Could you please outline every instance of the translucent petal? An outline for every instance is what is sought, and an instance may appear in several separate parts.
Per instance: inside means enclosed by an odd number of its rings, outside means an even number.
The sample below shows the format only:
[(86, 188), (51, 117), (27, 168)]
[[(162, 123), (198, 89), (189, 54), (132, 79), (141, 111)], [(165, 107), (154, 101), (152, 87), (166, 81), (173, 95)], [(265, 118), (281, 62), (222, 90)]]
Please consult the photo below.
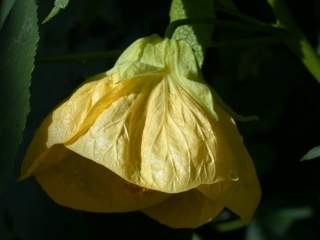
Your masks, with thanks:
[(144, 83), (144, 78), (134, 79), (130, 81), (119, 84), (113, 84), (113, 80), (117, 77), (113, 76), (106, 77), (104, 73), (91, 78), (81, 87), (66, 101), (49, 114), (36, 132), (34, 137), (29, 147), (21, 169), (21, 179), (25, 178), (31, 175), (40, 167), (42, 169), (59, 162), (59, 158), (48, 158), (47, 153), (51, 151), (57, 152), (58, 147), (55, 145), (64, 144), (70, 144), (87, 131), (87, 130), (101, 113), (120, 97), (125, 96), (130, 92), (134, 93), (139, 92), (143, 85), (149, 86)]
[(55, 144), (63, 143), (68, 141), (74, 137), (82, 128), (84, 124), (88, 117), (95, 118), (99, 112), (97, 111), (92, 111), (96, 104), (103, 98), (106, 93), (111, 90), (112, 84), (112, 78), (108, 77), (104, 74), (101, 74), (90, 79), (83, 85), (66, 101), (55, 109), (51, 115), (51, 123), (48, 128), (48, 138), (46, 143), (49, 148)]
[(140, 173), (140, 164), (141, 160), (140, 153), (140, 144), (145, 116), (144, 105), (150, 92), (153, 81), (149, 81), (150, 85), (146, 83), (143, 85), (143, 89), (135, 93), (134, 91), (129, 95), (121, 97), (112, 103), (110, 107), (106, 108), (99, 116), (89, 129), (75, 141), (69, 144), (66, 144), (66, 147), (82, 156), (106, 167), (130, 182), (139, 185)]
[[(96, 103), (101, 99), (102, 95), (101, 90), (107, 90), (109, 80), (104, 74), (100, 74), (89, 79), (66, 101), (59, 106), (53, 112), (48, 115), (36, 132), (31, 143), (28, 148), (25, 159), (24, 159), (21, 170), (21, 178), (25, 178), (31, 175), (35, 170), (35, 169), (40, 167), (43, 169), (51, 166), (59, 162), (58, 152), (60, 152), (60, 147), (55, 146), (51, 149), (52, 145), (63, 143), (69, 140), (77, 134), (81, 129), (85, 120), (91, 112), (91, 110)], [(56, 153), (56, 157), (51, 159), (47, 154), (52, 151)]]
[(208, 117), (205, 112), (189, 94), (176, 82), (165, 78), (153, 89), (148, 102), (146, 120), (143, 132), (141, 150), (142, 161), (141, 166), (141, 175), (144, 182), (149, 183), (148, 188), (156, 189), (167, 192), (173, 193), (185, 191), (205, 183), (212, 183), (219, 180), (220, 176), (223, 178), (217, 170), (215, 163), (215, 137)]
[(128, 183), (107, 169), (64, 148), (64, 155), (62, 161), (57, 165), (45, 171), (39, 172), (36, 176), (37, 180), (52, 199), (62, 205), (72, 208), (95, 212), (124, 212), (138, 210), (158, 203), (168, 198), (167, 194), (144, 189)]
[(152, 207), (142, 210), (145, 214), (158, 221), (163, 224), (167, 225), (173, 228), (195, 228), (208, 222), (219, 214), (223, 208), (223, 202), (219, 200), (219, 199), (215, 201), (211, 200), (201, 193), (196, 190), (191, 190), (183, 193), (174, 194), (168, 199)]
[(134, 78), (129, 81), (119, 83), (115, 83), (118, 78), (118, 75), (105, 75), (101, 74), (100, 76), (105, 76), (95, 81), (90, 81), (77, 90), (67, 101), (53, 111), (51, 123), (48, 129), (48, 135), (47, 146), (49, 147), (55, 144), (64, 143), (68, 144), (74, 141), (86, 131), (103, 111), (113, 104), (112, 103), (121, 97), (140, 92), (141, 89), (148, 85), (143, 77), (139, 78)]
[(173, 193), (185, 191), (203, 184), (209, 184), (224, 179), (226, 174), (223, 166), (215, 166), (215, 138), (210, 121), (206, 113), (186, 91), (177, 83), (164, 77), (161, 81), (157, 81), (152, 85), (150, 80), (150, 87), (140, 91), (139, 93), (121, 97), (103, 112), (99, 116), (86, 133), (70, 144), (65, 145), (71, 150), (108, 168), (128, 181), (146, 188), (164, 192)]

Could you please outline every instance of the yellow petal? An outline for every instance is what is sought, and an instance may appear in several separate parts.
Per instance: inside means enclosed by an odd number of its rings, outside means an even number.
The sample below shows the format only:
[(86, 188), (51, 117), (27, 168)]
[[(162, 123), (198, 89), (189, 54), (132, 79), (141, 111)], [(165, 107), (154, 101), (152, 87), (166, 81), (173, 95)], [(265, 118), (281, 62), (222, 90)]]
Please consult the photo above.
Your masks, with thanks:
[(143, 189), (128, 183), (107, 169), (64, 148), (64, 155), (62, 161), (57, 165), (45, 171), (39, 172), (36, 176), (37, 180), (52, 199), (62, 205), (72, 208), (95, 212), (124, 212), (138, 210), (158, 203), (168, 198), (168, 194)]
[[(219, 121), (217, 121), (212, 124), (216, 139), (216, 152), (217, 160), (225, 163), (227, 168), (230, 169), (230, 179), (234, 181), (225, 182), (228, 186), (226, 191), (225, 206), (240, 216), (247, 223), (250, 221), (257, 206), (260, 200), (261, 194), (260, 186), (256, 174), (252, 160), (245, 147), (241, 136), (239, 133), (235, 123), (231, 117), (227, 114), (218, 106), (216, 106), (216, 110), (219, 117)], [(216, 197), (216, 186), (212, 185), (208, 185), (205, 190), (202, 185), (201, 191), (205, 194), (213, 199)]]
[(50, 147), (56, 144), (65, 143), (70, 143), (74, 141), (86, 131), (101, 113), (115, 101), (123, 96), (140, 91), (143, 87), (144, 81), (143, 77), (137, 79), (133, 78), (130, 82), (116, 83), (118, 76), (114, 75), (100, 74), (86, 81), (86, 83), (81, 87), (66, 101), (60, 106), (53, 111), (50, 124), (48, 128), (47, 147)]
[(189, 191), (172, 195), (170, 198), (152, 207), (142, 210), (145, 214), (158, 221), (163, 224), (167, 225), (173, 228), (195, 228), (208, 222), (213, 218), (218, 215), (223, 208), (223, 203), (219, 199), (215, 201), (211, 200), (201, 193), (196, 190), (191, 190)]
[(66, 101), (49, 114), (36, 132), (34, 137), (28, 148), (21, 170), (21, 180), (33, 174), (39, 168), (44, 169), (60, 162), (58, 157), (52, 158), (46, 156), (51, 151), (58, 153), (59, 148), (58, 144), (64, 144), (71, 143), (84, 133), (85, 133), (98, 116), (102, 112), (111, 105), (114, 101), (130, 92), (138, 92), (144, 83), (143, 78), (141, 78), (119, 84), (112, 83), (118, 76), (106, 76), (106, 74), (100, 74), (87, 80), (85, 84), (81, 87)]
[(83, 85), (66, 101), (53, 111), (51, 118), (51, 123), (48, 128), (48, 138), (46, 142), (48, 148), (56, 144), (64, 143), (71, 140), (83, 127), (84, 123), (90, 115), (90, 118), (95, 118), (99, 112), (92, 110), (99, 101), (105, 96), (106, 92), (110, 91), (112, 86), (111, 78), (103, 74), (101, 74), (90, 79)]
[(138, 93), (134, 93), (121, 97), (112, 103), (112, 105), (99, 115), (96, 120), (88, 130), (71, 144), (66, 144), (67, 148), (106, 167), (128, 181), (145, 188), (171, 193), (186, 191), (202, 184), (210, 184), (230, 177), (226, 174), (225, 163), (216, 164), (215, 136), (208, 115), (186, 91), (178, 83), (164, 75), (160, 81), (155, 81), (151, 84), (153, 79), (149, 79), (150, 87), (146, 87)]
[(197, 190), (212, 200), (217, 201), (217, 199), (221, 199), (224, 203), (225, 200), (227, 191), (228, 191), (233, 183), (232, 181), (222, 181), (212, 184), (204, 184), (197, 187)]
[(141, 168), (141, 175), (144, 182), (148, 183), (147, 187), (161, 191), (172, 193), (182, 192), (196, 187), (201, 184), (212, 183), (220, 180), (220, 172), (217, 171), (215, 161), (215, 137), (208, 116), (195, 100), (180, 85), (180, 84), (169, 78), (164, 78), (153, 90), (149, 98), (147, 109), (147, 115), (142, 137), (141, 154), (142, 159)]
[(34, 174), (35, 171), (42, 171), (51, 167), (59, 163), (63, 156), (64, 151), (63, 150), (63, 145), (59, 144), (55, 145), (51, 147), (48, 146), (47, 142), (49, 138), (48, 128), (52, 122), (52, 114), (49, 114), (43, 122), (40, 127), (36, 132), (31, 143), (28, 148), (27, 152), (21, 167), (21, 173), (19, 179), (20, 180), (24, 179)]
[[(21, 170), (21, 178), (25, 178), (31, 175), (35, 170), (35, 169), (40, 167), (43, 169), (52, 166), (60, 161), (57, 155), (61, 148), (55, 145), (53, 149), (50, 149), (53, 145), (63, 143), (69, 140), (80, 131), (84, 121), (87, 117), (95, 103), (99, 101), (102, 96), (101, 91), (108, 87), (108, 80), (105, 76), (105, 74), (101, 74), (91, 78), (71, 96), (68, 100), (63, 103), (54, 111), (48, 115), (36, 132), (26, 154), (26, 156), (23, 162)], [(56, 153), (56, 157), (47, 157), (48, 152), (52, 151)]]
[[(140, 144), (144, 120), (144, 104), (150, 92), (150, 86), (155, 83), (150, 79), (149, 84), (145, 83), (139, 92), (132, 91), (132, 93), (121, 97), (115, 101), (99, 115), (97, 119), (87, 131), (72, 143), (66, 144), (66, 147), (82, 156), (106, 167), (130, 182), (139, 185), (139, 179), (140, 159)], [(127, 81), (131, 84), (132, 84), (132, 81)]]

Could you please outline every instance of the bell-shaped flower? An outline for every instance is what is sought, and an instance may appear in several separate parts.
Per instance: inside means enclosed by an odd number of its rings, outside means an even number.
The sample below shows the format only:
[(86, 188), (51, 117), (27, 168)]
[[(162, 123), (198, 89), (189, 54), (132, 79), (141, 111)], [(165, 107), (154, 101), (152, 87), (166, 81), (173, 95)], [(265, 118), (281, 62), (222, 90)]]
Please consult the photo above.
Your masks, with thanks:
[(58, 203), (72, 208), (95, 212), (123, 212), (139, 210), (162, 223), (176, 228), (197, 227), (209, 221), (226, 207), (238, 215), (246, 222), (250, 221), (260, 199), (260, 189), (253, 164), (233, 119), (216, 103), (210, 90), (203, 80), (193, 53), (189, 45), (183, 41), (164, 39), (154, 35), (136, 41), (124, 51), (112, 69), (88, 80), (64, 102), (50, 113), (37, 131), (28, 149), (22, 168), (22, 179), (33, 175), (51, 198)]

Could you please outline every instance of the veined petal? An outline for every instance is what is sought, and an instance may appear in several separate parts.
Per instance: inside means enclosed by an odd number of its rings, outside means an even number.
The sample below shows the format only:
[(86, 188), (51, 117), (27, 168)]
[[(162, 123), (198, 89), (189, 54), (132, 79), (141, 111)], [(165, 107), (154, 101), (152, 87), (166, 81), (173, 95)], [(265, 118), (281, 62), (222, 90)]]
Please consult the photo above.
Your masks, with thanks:
[(152, 207), (142, 210), (145, 214), (161, 223), (169, 226), (173, 228), (195, 228), (208, 222), (215, 217), (222, 211), (223, 207), (223, 203), (220, 199), (214, 200), (209, 199), (204, 195), (198, 191), (193, 189), (189, 191), (172, 195), (170, 198)]
[(146, 188), (169, 193), (175, 193), (185, 191), (203, 184), (210, 184), (230, 177), (225, 174), (224, 167), (215, 164), (215, 139), (210, 120), (206, 112), (179, 84), (165, 75), (161, 81), (146, 81), (145, 86), (139, 93), (121, 97), (103, 112), (99, 116), (89, 129), (75, 141), (70, 144), (66, 144), (66, 147), (75, 152), (106, 167), (133, 184)]
[(118, 76), (108, 76), (101, 74), (90, 79), (72, 95), (69, 99), (59, 106), (51, 113), (47, 117), (36, 132), (34, 137), (29, 147), (21, 169), (21, 179), (25, 178), (33, 174), (39, 167), (42, 169), (49, 167), (59, 162), (59, 158), (48, 159), (47, 155), (48, 151), (55, 151), (59, 148), (55, 145), (64, 144), (71, 144), (75, 141), (88, 130), (98, 116), (116, 100), (130, 93), (134, 94), (139, 92), (145, 85), (144, 78), (134, 78), (130, 81), (123, 82), (116, 84), (112, 83)]
[(37, 180), (43, 188), (53, 200), (60, 204), (71, 208), (84, 210), (94, 212), (124, 212), (138, 210), (158, 203), (168, 198), (170, 195), (154, 191), (143, 189), (127, 182), (104, 167), (80, 156), (64, 148), (63, 157), (59, 164), (45, 171), (39, 172), (36, 176)]
[(156, 189), (160, 191), (175, 193), (185, 191), (205, 183), (212, 183), (219, 180), (219, 176), (215, 164), (215, 137), (209, 119), (205, 112), (189, 94), (176, 82), (169, 78), (164, 78), (153, 90), (150, 96), (147, 107), (147, 115), (142, 138), (141, 154), (142, 158), (141, 169), (142, 182), (148, 183), (148, 188)]
[(115, 73), (119, 77), (119, 81), (130, 79), (134, 76), (148, 73), (149, 74), (162, 71), (172, 71), (172, 78), (180, 84), (191, 96), (197, 100), (199, 104), (207, 110), (211, 115), (211, 117), (217, 118), (213, 105), (213, 98), (210, 90), (203, 79), (192, 49), (185, 41), (175, 41), (167, 39), (163, 39), (156, 35), (153, 35), (149, 37), (138, 39), (125, 50), (117, 61), (114, 67), (106, 73), (113, 75)]
[(145, 110), (144, 106), (147, 100), (153, 85), (158, 82), (157, 78), (148, 80), (138, 78), (137, 83), (131, 79), (127, 84), (138, 84), (140, 80), (144, 83), (139, 91), (131, 91), (131, 94), (123, 96), (116, 100), (98, 116), (95, 122), (89, 127), (87, 131), (80, 136), (73, 142), (65, 144), (66, 147), (84, 157), (104, 166), (131, 183), (146, 187), (140, 184), (140, 170), (141, 160), (140, 151), (141, 139), (145, 118)]
[(112, 85), (112, 78), (103, 74), (101, 74), (90, 79), (75, 92), (69, 99), (59, 106), (52, 112), (51, 117), (51, 122), (48, 128), (48, 137), (46, 143), (48, 148), (54, 145), (66, 142), (73, 138), (81, 129), (84, 123), (90, 114), (90, 118), (95, 118), (98, 112), (92, 112), (92, 110), (97, 103), (104, 97), (106, 93), (111, 91)]
[[(31, 175), (33, 171), (41, 165), (42, 169), (51, 166), (60, 161), (60, 157), (48, 158), (47, 155), (50, 150), (56, 153), (58, 157), (60, 151), (60, 147), (56, 146), (50, 149), (53, 145), (63, 143), (73, 137), (81, 128), (84, 120), (85, 120), (94, 104), (102, 97), (101, 91), (106, 89), (108, 79), (106, 79), (105, 74), (100, 74), (91, 78), (81, 87), (66, 101), (59, 106), (51, 113), (45, 119), (37, 130), (29, 147), (22, 165), (21, 172), (21, 178), (25, 178)], [(40, 163), (44, 160), (44, 164)], [(95, 91), (97, 89), (101, 89), (101, 90)]]
[(105, 74), (100, 74), (88, 79), (68, 100), (63, 103), (54, 111), (48, 115), (36, 132), (30, 145), (27, 152), (21, 168), (21, 179), (28, 177), (38, 168), (45, 169), (59, 162), (60, 160), (60, 148), (58, 145), (63, 143), (69, 140), (77, 134), (81, 129), (85, 120), (91, 112), (91, 110), (96, 103), (103, 97), (103, 92), (105, 92), (107, 88), (110, 88), (109, 78), (107, 78)]

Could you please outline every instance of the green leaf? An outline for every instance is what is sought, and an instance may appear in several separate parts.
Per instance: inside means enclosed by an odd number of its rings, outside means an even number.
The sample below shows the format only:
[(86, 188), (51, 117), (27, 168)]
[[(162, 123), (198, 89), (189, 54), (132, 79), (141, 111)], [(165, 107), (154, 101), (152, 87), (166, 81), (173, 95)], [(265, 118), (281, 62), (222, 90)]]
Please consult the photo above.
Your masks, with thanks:
[(16, 2), (6, 23), (0, 34), (0, 50), (1, 54), (0, 63), (0, 117), (0, 142), (1, 146), (0, 157), (0, 192), (10, 177), (12, 177), (15, 156), (22, 138), (22, 134), (25, 126), (27, 115), (29, 111), (29, 89), (32, 71), (34, 67), (34, 61), (37, 43), (39, 39), (37, 19), (37, 7), (34, 0), (24, 1), (21, 0)]
[(4, 23), (12, 8), (15, 2), (15, 0), (1, 0), (0, 3), (0, 29), (1, 29)]
[(47, 22), (57, 15), (60, 11), (61, 9), (65, 9), (69, 3), (69, 0), (55, 0), (54, 5), (54, 6), (48, 15), (42, 22), (42, 24)]
[(302, 157), (301, 161), (308, 160), (313, 160), (311, 159), (319, 158), (320, 156), (320, 146), (317, 146), (315, 147), (310, 150)]
[[(184, 40), (189, 43), (193, 50), (197, 59), (199, 66), (202, 66), (203, 61), (205, 52), (205, 48), (210, 45), (211, 40), (211, 36), (213, 32), (213, 24), (196, 24), (192, 25), (184, 25), (177, 28), (174, 33), (172, 37), (178, 40)], [(191, 18), (203, 18), (214, 17), (214, 9), (213, 0), (196, 0), (198, 1), (190, 0), (172, 0), (170, 12), (170, 20), (171, 22), (182, 19)]]

